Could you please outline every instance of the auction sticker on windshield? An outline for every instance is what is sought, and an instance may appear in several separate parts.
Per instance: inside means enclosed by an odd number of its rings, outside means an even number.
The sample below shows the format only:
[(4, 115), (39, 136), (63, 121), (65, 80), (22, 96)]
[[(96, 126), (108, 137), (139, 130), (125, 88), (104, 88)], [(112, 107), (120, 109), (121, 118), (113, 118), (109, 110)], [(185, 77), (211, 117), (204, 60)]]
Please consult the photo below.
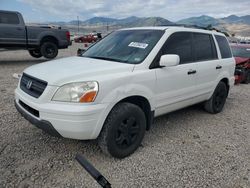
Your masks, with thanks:
[(127, 46), (132, 47), (144, 49), (149, 45), (145, 43), (136, 42), (132, 42)]

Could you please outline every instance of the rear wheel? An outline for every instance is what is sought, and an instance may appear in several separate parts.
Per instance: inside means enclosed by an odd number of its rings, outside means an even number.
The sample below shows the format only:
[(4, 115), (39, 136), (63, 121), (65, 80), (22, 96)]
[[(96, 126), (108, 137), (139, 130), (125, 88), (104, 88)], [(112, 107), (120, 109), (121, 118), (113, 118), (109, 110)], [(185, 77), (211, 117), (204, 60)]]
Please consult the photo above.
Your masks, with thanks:
[(212, 96), (209, 100), (205, 102), (204, 107), (207, 112), (214, 114), (221, 112), (223, 108), (226, 101), (227, 95), (228, 95), (228, 91), (227, 87), (225, 83), (221, 81), (217, 86)]
[(58, 48), (56, 44), (52, 42), (44, 42), (41, 46), (41, 53), (44, 57), (48, 59), (52, 59), (56, 57), (58, 53)]
[(138, 148), (141, 143), (145, 133), (146, 127), (146, 120), (145, 115), (141, 108), (133, 104), (129, 103), (118, 103), (112, 110), (105, 121), (103, 129), (99, 136), (98, 141), (99, 145), (104, 152), (105, 153), (117, 158), (123, 158), (128, 156), (134, 152)]
[(33, 57), (38, 58), (42, 57), (42, 55), (39, 49), (32, 49), (34, 50), (29, 50), (29, 54)]

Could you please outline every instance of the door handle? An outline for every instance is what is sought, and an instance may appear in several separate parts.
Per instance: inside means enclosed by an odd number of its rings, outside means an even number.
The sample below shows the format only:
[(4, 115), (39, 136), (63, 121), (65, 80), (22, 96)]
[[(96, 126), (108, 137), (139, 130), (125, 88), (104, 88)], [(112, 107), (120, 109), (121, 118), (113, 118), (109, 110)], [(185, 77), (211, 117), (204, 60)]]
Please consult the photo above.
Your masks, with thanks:
[(187, 74), (190, 75), (191, 74), (195, 74), (196, 72), (196, 70), (189, 70)]
[(223, 67), (219, 65), (218, 66), (217, 64), (216, 69), (221, 69)]
[(20, 31), (24, 29), (21, 28), (15, 28)]

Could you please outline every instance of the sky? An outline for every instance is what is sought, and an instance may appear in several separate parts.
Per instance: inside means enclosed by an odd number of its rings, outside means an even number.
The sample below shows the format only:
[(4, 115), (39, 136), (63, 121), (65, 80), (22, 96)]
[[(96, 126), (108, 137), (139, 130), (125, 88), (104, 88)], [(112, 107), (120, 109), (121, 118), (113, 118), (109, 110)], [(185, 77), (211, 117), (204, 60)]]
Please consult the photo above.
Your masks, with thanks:
[(184, 18), (205, 15), (211, 16), (217, 18), (225, 17), (233, 14), (239, 16), (250, 15), (250, 0), (215, 0), (211, 1), (199, 0), (0, 0), (0, 10), (11, 10), (18, 11), (22, 13), (26, 22), (36, 22), (59, 21), (67, 21), (76, 20), (78, 15), (80, 20), (84, 20), (98, 16), (116, 18), (123, 18), (131, 16), (145, 17), (158, 16), (162, 17), (171, 21), (177, 21)]

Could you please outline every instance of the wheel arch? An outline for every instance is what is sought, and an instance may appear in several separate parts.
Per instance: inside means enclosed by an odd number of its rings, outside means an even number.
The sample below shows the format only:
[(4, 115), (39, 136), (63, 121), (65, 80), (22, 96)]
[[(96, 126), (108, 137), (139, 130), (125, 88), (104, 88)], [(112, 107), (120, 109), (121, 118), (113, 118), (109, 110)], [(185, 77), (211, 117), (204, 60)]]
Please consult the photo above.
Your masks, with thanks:
[(55, 36), (50, 35), (46, 35), (48, 36), (45, 36), (41, 39), (40, 44), (41, 45), (45, 42), (52, 42), (56, 44), (58, 46), (59, 45), (59, 41), (58, 40)]
[(229, 93), (230, 88), (229, 79), (225, 77), (226, 78), (223, 78), (219, 81), (224, 83), (225, 83), (225, 84), (227, 88), (227, 96)]
[(126, 102), (134, 104), (140, 107), (143, 111), (145, 115), (147, 124), (146, 126), (146, 130), (149, 130), (153, 122), (154, 116), (154, 111), (151, 110), (151, 106), (149, 102), (145, 97), (137, 95), (133, 95), (135, 96), (130, 96), (125, 98), (121, 100), (117, 103), (116, 104), (124, 102)]
[(152, 110), (152, 108), (148, 99), (142, 96), (138, 95), (131, 95), (133, 96), (128, 96), (121, 99), (109, 106), (107, 111), (106, 112), (103, 116), (104, 117), (99, 123), (100, 126), (98, 126), (96, 127), (94, 132), (93, 133), (92, 138), (96, 138), (99, 137), (100, 134), (103, 129), (104, 124), (107, 118), (112, 110), (117, 104), (125, 102), (131, 103), (136, 105), (140, 107), (143, 111), (145, 115), (146, 119), (146, 130), (148, 130), (150, 129), (153, 122), (154, 116), (154, 110)]

